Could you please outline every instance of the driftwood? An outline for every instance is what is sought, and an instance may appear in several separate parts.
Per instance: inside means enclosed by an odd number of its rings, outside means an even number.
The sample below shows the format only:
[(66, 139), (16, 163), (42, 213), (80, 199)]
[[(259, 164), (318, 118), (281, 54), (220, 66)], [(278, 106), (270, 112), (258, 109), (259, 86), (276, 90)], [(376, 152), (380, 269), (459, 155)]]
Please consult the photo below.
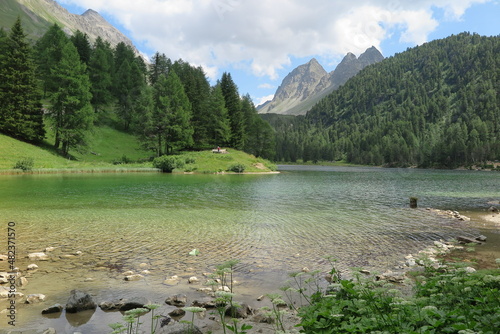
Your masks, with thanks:
[(458, 236), (460, 237), (457, 237), (457, 241), (461, 243), (467, 244), (472, 243), (481, 245), (483, 243), (479, 241), (478, 240), (467, 237), (462, 236)]

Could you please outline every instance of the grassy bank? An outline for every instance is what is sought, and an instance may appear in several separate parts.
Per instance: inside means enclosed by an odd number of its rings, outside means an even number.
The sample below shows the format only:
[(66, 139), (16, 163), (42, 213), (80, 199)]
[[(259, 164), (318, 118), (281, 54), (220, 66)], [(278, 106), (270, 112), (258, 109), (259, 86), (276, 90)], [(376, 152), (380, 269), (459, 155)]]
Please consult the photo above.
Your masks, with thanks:
[[(141, 150), (140, 145), (134, 136), (120, 131), (108, 126), (103, 126), (95, 129), (93, 133), (88, 137), (88, 148), (79, 152), (72, 152), (71, 158), (63, 158), (50, 144), (53, 140), (51, 133), (48, 133), (48, 139), (41, 146), (37, 146), (16, 140), (10, 137), (0, 134), (0, 173), (21, 173), (21, 169), (13, 169), (16, 164), (25, 159), (33, 161), (32, 172), (36, 173), (59, 172), (125, 172), (152, 171), (153, 164), (150, 160), (151, 153)], [(198, 173), (211, 173), (226, 172), (233, 166), (237, 164), (245, 166), (245, 173), (256, 173), (269, 172), (275, 170), (275, 166), (270, 162), (239, 151), (228, 148), (228, 154), (216, 154), (211, 151), (189, 152), (181, 152), (180, 157), (187, 162), (184, 167), (174, 170), (175, 173), (193, 172)]]

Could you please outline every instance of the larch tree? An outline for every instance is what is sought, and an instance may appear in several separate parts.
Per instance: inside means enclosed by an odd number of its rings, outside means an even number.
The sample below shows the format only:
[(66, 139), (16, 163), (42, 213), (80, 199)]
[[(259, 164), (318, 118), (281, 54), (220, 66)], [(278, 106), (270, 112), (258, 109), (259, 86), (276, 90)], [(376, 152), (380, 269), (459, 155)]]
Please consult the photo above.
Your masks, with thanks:
[(191, 104), (184, 90), (182, 83), (177, 75), (175, 71), (171, 71), (166, 79), (167, 105), (167, 123), (165, 141), (165, 153), (170, 154), (174, 151), (180, 150), (192, 147), (193, 143), (193, 128), (191, 124), (192, 113)]
[(99, 37), (98, 37), (94, 46), (91, 56), (88, 69), (89, 74), (89, 78), (91, 82), (92, 104), (96, 112), (103, 108), (112, 102), (113, 97), (111, 93), (112, 81), (113, 53), (109, 43), (105, 42)]
[(220, 84), (225, 101), (225, 105), (228, 111), (231, 128), (231, 138), (230, 142), (231, 146), (237, 149), (243, 149), (245, 140), (244, 117), (242, 110), (241, 101), (237, 87), (231, 77), (230, 73), (224, 72), (221, 79)]
[(91, 103), (90, 82), (86, 70), (86, 66), (80, 60), (78, 52), (72, 43), (69, 42), (62, 48), (61, 59), (52, 70), (52, 75), (56, 78), (59, 83), (59, 88), (51, 97), (51, 117), (56, 137), (54, 146), (57, 148), (62, 145), (61, 151), (63, 155), (68, 155), (70, 148), (75, 148), (85, 144), (85, 137), (86, 131), (92, 127), (95, 115), (92, 109)]
[(52, 70), (61, 59), (63, 46), (68, 42), (68, 37), (56, 23), (36, 42), (35, 49), (37, 54), (36, 58), (37, 68), (37, 73), (40, 80), (42, 81), (44, 97), (57, 90), (59, 84), (52, 74)]
[(35, 73), (35, 66), (32, 60), (31, 55), (32, 50), (26, 40), (26, 36), (23, 30), (20, 18), (18, 18), (12, 28), (8, 38), (2, 38), (6, 43), (6, 47), (2, 49), (0, 63), (0, 131), (10, 136), (31, 142), (39, 142), (44, 139), (45, 133), (43, 122), (43, 111)]
[(92, 50), (90, 42), (87, 34), (82, 32), (78, 29), (74, 35), (70, 37), (70, 39), (76, 48), (80, 57), (81, 62), (88, 66), (90, 61)]
[(231, 136), (231, 129), (229, 117), (224, 98), (220, 84), (218, 84), (211, 88), (210, 95), (208, 100), (207, 111), (210, 116), (207, 121), (209, 138), (209, 143), (214, 146), (225, 146), (229, 144)]

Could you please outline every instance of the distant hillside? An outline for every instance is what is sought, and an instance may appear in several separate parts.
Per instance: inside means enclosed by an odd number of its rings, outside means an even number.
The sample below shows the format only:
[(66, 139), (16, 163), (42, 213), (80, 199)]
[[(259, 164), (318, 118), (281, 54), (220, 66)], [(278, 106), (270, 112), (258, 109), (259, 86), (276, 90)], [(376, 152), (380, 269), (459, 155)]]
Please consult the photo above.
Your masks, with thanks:
[(344, 159), (348, 162), (379, 165), (452, 167), (479, 164), (500, 159), (500, 36), (485, 37), (475, 34), (464, 33), (431, 42), (408, 50), (364, 69), (344, 85), (316, 104), (304, 119), (274, 119), (273, 124), (277, 131), (278, 160), (287, 160), (292, 151), (297, 159), (316, 160), (337, 160)]
[(382, 55), (375, 47), (368, 48), (358, 59), (353, 53), (348, 53), (334, 71), (327, 73), (314, 57), (307, 63), (299, 66), (286, 76), (277, 90), (272, 101), (269, 101), (258, 107), (259, 113), (270, 113), (299, 115), (304, 114), (315, 104), (322, 98), (345, 83), (362, 69), (367, 66), (379, 62), (385, 58)]
[(50, 26), (56, 23), (69, 35), (71, 35), (78, 30), (87, 34), (91, 42), (94, 42), (99, 36), (114, 46), (121, 42), (133, 47), (138, 56), (139, 53), (129, 38), (124, 35), (109, 23), (96, 12), (90, 9), (81, 15), (72, 14), (62, 7), (56, 1), (50, 0), (2, 0), (2, 6), (0, 6), (0, 27), (9, 30), (18, 16), (22, 18), (23, 27), (31, 40), (36, 40), (42, 36)]

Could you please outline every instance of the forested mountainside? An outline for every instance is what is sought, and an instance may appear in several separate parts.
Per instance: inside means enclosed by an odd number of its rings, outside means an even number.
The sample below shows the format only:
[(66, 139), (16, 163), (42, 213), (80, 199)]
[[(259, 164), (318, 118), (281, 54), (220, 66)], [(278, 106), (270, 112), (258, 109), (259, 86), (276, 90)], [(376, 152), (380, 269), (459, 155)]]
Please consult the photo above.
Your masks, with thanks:
[(8, 33), (0, 28), (0, 133), (27, 142), (42, 144), (46, 138), (54, 138), (50, 144), (64, 156), (71, 157), (71, 152), (85, 150), (88, 135), (105, 120), (111, 119), (114, 127), (124, 132), (136, 135), (144, 150), (160, 156), (186, 150), (206, 149), (221, 146), (228, 146), (245, 151), (256, 156), (273, 158), (274, 154), (274, 133), (269, 124), (260, 118), (252, 101), (248, 95), (242, 97), (229, 73), (224, 73), (217, 85), (211, 86), (202, 68), (193, 66), (181, 60), (173, 61), (164, 54), (156, 53), (149, 65), (143, 59), (135, 54), (133, 47), (121, 41), (113, 48), (110, 43), (98, 37), (95, 43), (91, 43), (87, 35), (78, 30), (70, 39), (56, 23), (32, 46), (28, 41), (19, 17)]
[(313, 107), (305, 117), (285, 117), (267, 115), (266, 119), (270, 121), (277, 131), (277, 161), (314, 160), (345, 160), (352, 163), (399, 166), (444, 167), (450, 168), (475, 164), (500, 159), (500, 36), (484, 37), (476, 34), (462, 33), (413, 48), (364, 69), (338, 90), (333, 92)]

